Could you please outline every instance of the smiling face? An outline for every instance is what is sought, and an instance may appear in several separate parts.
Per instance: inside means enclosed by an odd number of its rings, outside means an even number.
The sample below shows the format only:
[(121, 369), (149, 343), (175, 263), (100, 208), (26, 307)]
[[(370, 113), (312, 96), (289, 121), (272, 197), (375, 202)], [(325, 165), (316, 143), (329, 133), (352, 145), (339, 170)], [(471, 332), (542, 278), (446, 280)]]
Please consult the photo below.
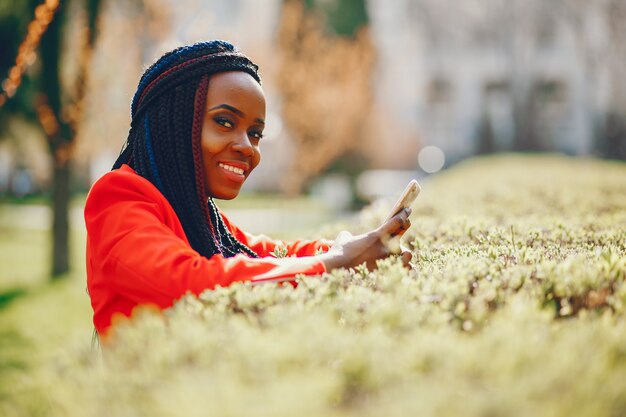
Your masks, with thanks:
[(206, 192), (208, 196), (220, 199), (233, 199), (238, 195), (242, 185), (252, 171), (259, 163), (261, 158), (259, 144), (263, 132), (266, 106), (264, 93), (257, 81), (248, 74), (240, 71), (231, 71), (212, 75), (210, 79), (201, 136), (201, 144)]

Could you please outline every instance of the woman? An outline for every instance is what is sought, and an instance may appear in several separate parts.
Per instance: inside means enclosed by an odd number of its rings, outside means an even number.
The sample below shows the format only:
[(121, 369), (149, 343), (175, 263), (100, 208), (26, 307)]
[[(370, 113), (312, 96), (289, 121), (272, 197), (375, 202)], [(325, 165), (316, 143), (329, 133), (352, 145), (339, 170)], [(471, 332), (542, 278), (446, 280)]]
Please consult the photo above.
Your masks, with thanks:
[[(131, 126), (127, 141), (112, 170), (94, 184), (86, 200), (85, 217), (87, 232), (87, 278), (96, 329), (100, 335), (107, 333), (115, 315), (130, 316), (134, 307), (145, 304), (166, 308), (187, 292), (198, 294), (205, 290), (239, 281), (290, 280), (297, 274), (314, 275), (339, 267), (351, 267), (364, 263), (372, 267), (376, 260), (390, 255), (384, 243), (388, 236), (400, 234), (409, 227), (408, 211), (403, 211), (374, 231), (357, 237), (342, 231), (332, 246), (322, 241), (297, 241), (287, 245), (289, 258), (276, 259), (270, 255), (279, 243), (266, 237), (249, 235), (231, 223), (215, 205), (213, 199), (232, 199), (237, 196), (243, 183), (260, 161), (259, 145), (262, 140), (265, 115), (265, 102), (257, 66), (226, 41), (211, 41), (180, 48), (166, 54), (147, 70), (141, 78), (131, 106)], [(400, 255), (406, 264), (410, 259), (410, 252)]]

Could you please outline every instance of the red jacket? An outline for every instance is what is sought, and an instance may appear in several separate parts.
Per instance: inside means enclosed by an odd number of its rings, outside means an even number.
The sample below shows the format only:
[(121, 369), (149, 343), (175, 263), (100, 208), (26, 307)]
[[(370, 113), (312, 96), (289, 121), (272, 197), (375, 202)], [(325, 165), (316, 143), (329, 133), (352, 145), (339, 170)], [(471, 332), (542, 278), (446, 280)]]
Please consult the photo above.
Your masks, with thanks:
[[(290, 278), (298, 274), (316, 275), (326, 271), (324, 265), (312, 257), (308, 263), (300, 258), (296, 264), (293, 258), (277, 259), (269, 256), (276, 246), (282, 243), (263, 236), (254, 237), (244, 232), (231, 223), (223, 216), (225, 224), (237, 239), (257, 253), (262, 258), (256, 259), (241, 254), (228, 259), (219, 254), (207, 259), (191, 248), (177, 215), (167, 200), (152, 183), (137, 174), (125, 164), (119, 169), (107, 173), (94, 184), (87, 198), (84, 212), (87, 231), (87, 285), (94, 313), (94, 324), (99, 334), (104, 334), (111, 324), (114, 315), (130, 316), (134, 307), (144, 304), (151, 304), (163, 308), (170, 307), (175, 301), (188, 292), (198, 294), (217, 285), (226, 286), (237, 281)], [(287, 245), (288, 255), (299, 257), (310, 257), (319, 249), (328, 250), (329, 242), (313, 241), (297, 241)]]

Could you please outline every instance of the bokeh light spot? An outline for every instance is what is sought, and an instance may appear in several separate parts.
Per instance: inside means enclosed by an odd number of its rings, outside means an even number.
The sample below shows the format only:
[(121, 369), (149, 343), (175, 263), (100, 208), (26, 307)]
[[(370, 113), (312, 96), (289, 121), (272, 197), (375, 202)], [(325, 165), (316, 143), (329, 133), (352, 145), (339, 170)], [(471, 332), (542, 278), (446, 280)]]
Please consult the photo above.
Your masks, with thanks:
[(434, 173), (440, 171), (443, 167), (445, 163), (445, 154), (439, 147), (430, 145), (425, 147), (420, 150), (418, 157), (418, 164), (422, 170), (428, 173)]

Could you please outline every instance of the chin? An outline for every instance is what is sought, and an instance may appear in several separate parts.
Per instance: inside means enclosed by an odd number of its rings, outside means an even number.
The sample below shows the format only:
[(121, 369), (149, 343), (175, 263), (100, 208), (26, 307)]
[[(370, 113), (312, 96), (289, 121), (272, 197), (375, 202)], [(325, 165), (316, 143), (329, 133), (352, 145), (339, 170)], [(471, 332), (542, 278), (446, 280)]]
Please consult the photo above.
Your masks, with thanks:
[(207, 195), (215, 199), (224, 200), (231, 200), (235, 198), (239, 195), (239, 190), (227, 191), (223, 191), (217, 192), (213, 192), (207, 191)]
[(212, 197), (215, 199), (222, 200), (231, 200), (237, 197), (237, 195), (233, 195), (223, 196), (219, 195), (221, 196), (216, 196)]

